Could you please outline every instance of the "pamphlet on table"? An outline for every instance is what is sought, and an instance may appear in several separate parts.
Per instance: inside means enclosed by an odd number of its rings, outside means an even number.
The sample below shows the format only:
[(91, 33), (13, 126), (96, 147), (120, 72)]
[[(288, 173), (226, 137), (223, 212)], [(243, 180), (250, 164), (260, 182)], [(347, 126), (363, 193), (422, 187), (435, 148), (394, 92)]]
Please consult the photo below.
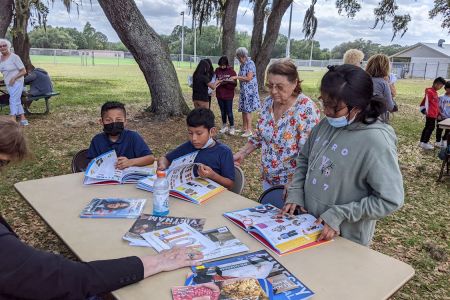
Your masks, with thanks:
[(206, 219), (202, 218), (172, 217), (174, 216), (157, 216), (149, 214), (141, 214), (129, 230), (123, 237), (123, 239), (129, 241), (131, 246), (139, 246), (152, 247), (149, 243), (142, 238), (141, 234), (153, 231), (162, 229), (183, 223), (189, 224), (193, 228), (202, 232)]
[(273, 289), (271, 284), (267, 279), (244, 278), (234, 278), (232, 279), (220, 280), (197, 286), (190, 286), (176, 287), (172, 288), (172, 296), (174, 300), (198, 300), (202, 299), (217, 300), (268, 300), (273, 299)]
[(156, 174), (154, 168), (142, 167), (129, 167), (122, 170), (116, 168), (117, 160), (117, 156), (115, 150), (111, 150), (93, 159), (89, 164), (85, 172), (84, 184), (88, 185), (95, 184), (113, 184), (136, 183), (140, 180), (148, 176)]
[(146, 199), (122, 198), (94, 198), (82, 211), (80, 215), (81, 218), (137, 218), (142, 212), (146, 202)]
[(216, 247), (216, 250), (206, 254), (203, 259), (205, 261), (222, 257), (236, 254), (249, 251), (249, 248), (234, 236), (228, 228), (229, 227), (224, 226), (219, 228), (214, 229), (201, 232), (203, 235), (215, 243)]
[(195, 285), (212, 282), (214, 283), (236, 278), (246, 278), (265, 279), (271, 283), (273, 291), (273, 299), (278, 300), (301, 300), (308, 299), (315, 294), (265, 250), (259, 251), (225, 259), (203, 263), (201, 266), (192, 267), (193, 275), (188, 278), (185, 283), (186, 286)]
[[(195, 158), (199, 151), (196, 151), (174, 160), (171, 164), (170, 168), (166, 170), (166, 176), (169, 183), (170, 195), (175, 197), (195, 203), (200, 204), (206, 201), (215, 195), (225, 190), (225, 188), (219, 184), (207, 178), (196, 177), (194, 173), (194, 168), (198, 167), (198, 163), (194, 163)], [(157, 175), (151, 175), (139, 181), (136, 187), (153, 193), (153, 185)]]
[(323, 243), (323, 242), (316, 242), (323, 228), (323, 224), (315, 224), (316, 218), (309, 214), (304, 214), (293, 216), (285, 215), (281, 216), (281, 210), (273, 205), (267, 204), (251, 208), (225, 213), (224, 216), (246, 231), (271, 250), (280, 255), (294, 252)]

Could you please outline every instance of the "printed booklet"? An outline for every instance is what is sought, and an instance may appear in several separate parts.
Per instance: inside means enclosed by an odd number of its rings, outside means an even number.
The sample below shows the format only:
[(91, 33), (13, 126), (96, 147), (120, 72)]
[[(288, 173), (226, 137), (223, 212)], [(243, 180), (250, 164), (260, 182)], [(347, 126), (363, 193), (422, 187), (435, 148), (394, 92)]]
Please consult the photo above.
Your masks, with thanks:
[(141, 214), (147, 199), (116, 198), (94, 198), (82, 211), (80, 215), (81, 218), (137, 218)]
[(117, 169), (115, 166), (117, 162), (117, 156), (115, 150), (111, 150), (93, 159), (89, 164), (85, 172), (84, 184), (88, 185), (95, 184), (113, 184), (136, 183), (140, 180), (148, 176), (155, 174), (154, 168), (142, 167), (129, 167), (122, 170)]
[(186, 223), (181, 223), (181, 224), (166, 228), (146, 233), (140, 235), (158, 252), (176, 247), (195, 247), (205, 255), (209, 254), (217, 248), (216, 244)]
[(141, 214), (134, 224), (132, 226), (128, 232), (123, 236), (123, 239), (129, 241), (131, 246), (141, 246), (152, 247), (149, 243), (142, 238), (141, 234), (153, 231), (162, 229), (183, 223), (189, 224), (193, 228), (202, 232), (206, 219), (202, 218), (196, 218), (198, 219), (182, 217), (162, 216), (158, 216), (147, 214)]
[[(225, 190), (225, 188), (217, 183), (207, 178), (195, 177), (194, 173), (194, 169), (198, 164), (194, 163), (195, 158), (198, 153), (198, 150), (174, 160), (166, 171), (166, 176), (169, 182), (170, 194), (171, 196), (192, 202), (196, 204), (200, 204), (206, 201), (215, 195)], [(153, 185), (157, 175), (152, 175), (140, 180), (136, 187), (153, 193)]]
[(212, 282), (214, 283), (235, 278), (248, 278), (265, 279), (272, 284), (273, 296), (273, 300), (301, 300), (308, 299), (315, 294), (265, 250), (259, 251), (225, 259), (204, 263), (200, 266), (192, 267), (193, 275), (186, 280), (185, 285), (189, 286)]
[(176, 287), (172, 288), (172, 296), (174, 300), (204, 300), (208, 299), (219, 300), (268, 300), (273, 299), (273, 289), (271, 284), (267, 279), (244, 278), (235, 278), (231, 279), (216, 281), (195, 286)]
[(323, 224), (315, 224), (316, 218), (309, 214), (304, 214), (293, 216), (286, 215), (279, 217), (281, 210), (273, 205), (266, 204), (242, 210), (224, 213), (224, 216), (240, 227), (247, 231), (251, 235), (267, 247), (279, 255), (295, 252), (307, 248), (323, 243), (323, 241), (316, 242), (323, 228)]
[(217, 249), (205, 255), (204, 255), (203, 261), (209, 260), (240, 253), (249, 251), (249, 248), (234, 236), (228, 228), (226, 226), (205, 231), (201, 233), (216, 244)]

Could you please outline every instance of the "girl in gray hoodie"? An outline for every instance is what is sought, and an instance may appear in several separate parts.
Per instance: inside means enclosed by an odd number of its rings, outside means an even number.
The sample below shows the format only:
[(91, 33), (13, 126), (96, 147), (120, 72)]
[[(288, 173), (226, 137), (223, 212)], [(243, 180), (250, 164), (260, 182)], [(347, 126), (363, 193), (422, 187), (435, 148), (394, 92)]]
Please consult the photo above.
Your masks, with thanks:
[(338, 235), (363, 245), (369, 245), (373, 237), (376, 221), (392, 213), (403, 205), (404, 195), (402, 176), (399, 168), (396, 147), (397, 138), (392, 127), (379, 121), (379, 116), (385, 109), (385, 100), (373, 94), (373, 84), (370, 76), (363, 69), (350, 65), (331, 66), (321, 81), (321, 99), (326, 117), (315, 127), (297, 159), (297, 168), (288, 192), (284, 212), (292, 214), (298, 208), (302, 213), (307, 211), (318, 218), (318, 223), (324, 222), (324, 229), (319, 239), (329, 240)]

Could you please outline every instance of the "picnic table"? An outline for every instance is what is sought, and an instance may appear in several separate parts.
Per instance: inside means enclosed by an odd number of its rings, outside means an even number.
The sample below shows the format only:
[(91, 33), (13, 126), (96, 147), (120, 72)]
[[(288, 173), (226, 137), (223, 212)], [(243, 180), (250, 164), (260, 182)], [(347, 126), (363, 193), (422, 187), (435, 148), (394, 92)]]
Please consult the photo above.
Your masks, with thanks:
[[(50, 105), (49, 101), (51, 97), (59, 95), (61, 93), (54, 91), (51, 92), (46, 94), (45, 94), (34, 96), (26, 96), (23, 92), (21, 100), (24, 110), (27, 115), (36, 114), (48, 114), (50, 110)], [(5, 106), (9, 105), (9, 95), (7, 91), (4, 87), (6, 86), (4, 82), (5, 81), (0, 81), (0, 107), (2, 110), (3, 106)], [(32, 112), (30, 111), (30, 107), (33, 101), (36, 101), (41, 99), (45, 99), (45, 109), (44, 111), (39, 113), (37, 112)]]
[[(143, 212), (151, 213), (152, 194), (138, 189), (133, 185), (95, 186), (83, 186), (83, 173), (73, 174), (21, 182), (14, 185), (21, 195), (80, 259), (85, 261), (116, 258), (133, 255), (140, 256), (154, 253), (154, 249), (142, 247), (131, 247), (122, 237), (134, 223), (134, 219), (79, 219), (79, 213), (90, 200), (97, 197), (147, 198), (147, 204)], [(307, 286), (315, 292), (314, 300), (327, 299), (387, 299), (405, 284), (414, 274), (413, 268), (398, 260), (340, 237), (331, 242), (282, 257), (270, 253)], [(236, 237), (247, 245), (251, 252), (266, 249), (251, 236), (222, 216), (224, 212), (256, 206), (256, 202), (226, 190), (201, 206), (174, 198), (170, 199), (170, 216), (201, 217), (206, 218), (205, 230), (220, 227), (226, 225)], [(171, 299), (170, 287), (183, 285), (189, 268), (179, 270), (157, 274), (138, 283), (115, 291), (113, 295), (118, 299)]]
[[(450, 177), (450, 153), (447, 152), (443, 161), (438, 179), (438, 181), (442, 181), (444, 177)], [(447, 119), (442, 121), (438, 123), (439, 127), (445, 130), (450, 130), (450, 118)], [(448, 134), (447, 137), (447, 150), (449, 146), (450, 148), (450, 134)]]

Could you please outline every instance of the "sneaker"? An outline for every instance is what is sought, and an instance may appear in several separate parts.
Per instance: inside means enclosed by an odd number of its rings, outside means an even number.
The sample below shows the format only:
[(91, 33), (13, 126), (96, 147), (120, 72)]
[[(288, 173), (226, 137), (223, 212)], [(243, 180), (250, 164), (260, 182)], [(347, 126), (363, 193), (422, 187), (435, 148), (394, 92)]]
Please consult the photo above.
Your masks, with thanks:
[(430, 150), (434, 149), (434, 146), (433, 145), (429, 143), (423, 143), (422, 141), (419, 145), (422, 149), (426, 150)]
[(234, 128), (230, 128), (229, 132), (227, 132), (231, 135), (235, 135), (236, 134), (236, 130)]
[(434, 145), (434, 146), (439, 148), (443, 147), (443, 143), (439, 142), (435, 142)]
[(245, 132), (240, 136), (244, 137), (248, 137), (252, 136), (252, 132), (251, 131), (247, 131)]
[(28, 126), (29, 124), (28, 120), (24, 119), (26, 120), (22, 120), (19, 122), (21, 126)]
[(223, 134), (227, 133), (228, 132), (228, 128), (226, 125), (222, 127), (219, 132)]

